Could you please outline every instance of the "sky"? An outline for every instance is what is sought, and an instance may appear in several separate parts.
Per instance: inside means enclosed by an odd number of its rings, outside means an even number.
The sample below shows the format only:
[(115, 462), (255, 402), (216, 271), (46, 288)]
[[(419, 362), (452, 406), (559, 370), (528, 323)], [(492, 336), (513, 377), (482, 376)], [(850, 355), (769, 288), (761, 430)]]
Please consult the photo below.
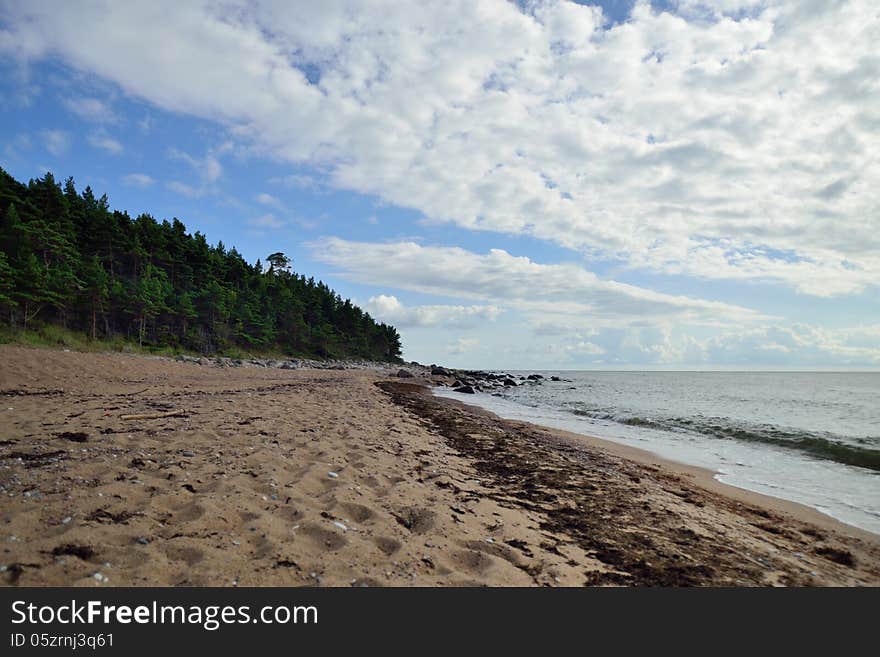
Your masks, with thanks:
[(0, 166), (22, 181), (50, 172), (108, 195), (112, 208), (179, 220), (255, 260), (279, 249), (292, 258), (296, 270), (323, 280), (378, 318), (399, 328), (406, 359), (462, 367), (521, 369), (725, 369), (880, 368), (880, 6), (873, 0), (680, 0), (590, 3), (481, 0), (426, 2), (379, 1), (59, 2), (0, 2)]

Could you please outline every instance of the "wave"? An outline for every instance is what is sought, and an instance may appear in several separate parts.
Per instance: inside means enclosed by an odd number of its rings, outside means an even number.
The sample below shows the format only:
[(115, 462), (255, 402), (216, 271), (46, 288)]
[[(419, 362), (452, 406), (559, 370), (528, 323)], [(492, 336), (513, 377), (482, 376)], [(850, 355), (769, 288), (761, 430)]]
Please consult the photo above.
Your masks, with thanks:
[[(844, 443), (828, 435), (785, 429), (769, 425), (747, 426), (732, 424), (721, 418), (647, 418), (635, 416), (625, 416), (600, 410), (568, 409), (576, 415), (596, 419), (613, 421), (623, 425), (648, 428), (679, 433), (692, 433), (704, 436), (766, 444), (807, 453), (816, 457), (880, 472), (880, 450)], [(858, 441), (880, 443), (880, 438), (867, 438)]]

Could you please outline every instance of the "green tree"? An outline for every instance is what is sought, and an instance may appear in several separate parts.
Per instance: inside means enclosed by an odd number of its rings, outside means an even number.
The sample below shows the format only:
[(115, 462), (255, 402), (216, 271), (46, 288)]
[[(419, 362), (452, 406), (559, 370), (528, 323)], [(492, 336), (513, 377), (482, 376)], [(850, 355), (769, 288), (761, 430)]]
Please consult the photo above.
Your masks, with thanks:
[(219, 242), (213, 247), (202, 233), (189, 234), (179, 219), (158, 221), (146, 213), (133, 219), (125, 212), (111, 209), (106, 194), (99, 197), (88, 186), (79, 194), (71, 177), (59, 186), (51, 172), (24, 185), (0, 168), (0, 322), (27, 328), (34, 323), (57, 324), (87, 333), (94, 339), (121, 334), (156, 346), (181, 345), (209, 353), (229, 347), (278, 350), (294, 355), (399, 360), (400, 342), (396, 329), (379, 323), (322, 282), (291, 271), (291, 261), (282, 251), (269, 254), (265, 273), (261, 261), (250, 265), (237, 250)]
[(167, 280), (167, 276), (164, 271), (147, 264), (144, 268), (143, 273), (137, 282), (134, 295), (134, 302), (137, 310), (139, 343), (142, 347), (146, 331), (147, 323), (163, 312), (168, 310), (166, 301), (170, 293), (170, 286)]
[(44, 304), (49, 300), (45, 294), (47, 275), (46, 267), (39, 261), (34, 253), (30, 253), (22, 262), (18, 263), (15, 273), (15, 290), (12, 298), (22, 310), (22, 319), (23, 327), (27, 329), (28, 324), (42, 309)]
[(97, 339), (97, 321), (98, 313), (104, 313), (104, 307), (110, 296), (109, 277), (97, 255), (93, 255), (86, 263), (83, 273), (83, 288), (88, 300), (91, 315), (90, 332), (92, 341)]

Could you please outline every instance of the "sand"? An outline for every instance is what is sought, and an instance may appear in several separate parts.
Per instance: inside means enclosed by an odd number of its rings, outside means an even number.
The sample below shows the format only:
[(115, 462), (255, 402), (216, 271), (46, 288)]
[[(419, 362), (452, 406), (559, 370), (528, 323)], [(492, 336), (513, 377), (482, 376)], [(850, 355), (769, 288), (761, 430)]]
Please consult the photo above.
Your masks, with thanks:
[(424, 377), (404, 381), (391, 376), (397, 370), (285, 370), (253, 367), (221, 368), (130, 355), (81, 353), (0, 346), (0, 580), (7, 585), (147, 586), (323, 586), (844, 585), (880, 584), (880, 540), (803, 507), (724, 487), (703, 471), (665, 462), (649, 454), (527, 424), (501, 420), (489, 413), (429, 395)]

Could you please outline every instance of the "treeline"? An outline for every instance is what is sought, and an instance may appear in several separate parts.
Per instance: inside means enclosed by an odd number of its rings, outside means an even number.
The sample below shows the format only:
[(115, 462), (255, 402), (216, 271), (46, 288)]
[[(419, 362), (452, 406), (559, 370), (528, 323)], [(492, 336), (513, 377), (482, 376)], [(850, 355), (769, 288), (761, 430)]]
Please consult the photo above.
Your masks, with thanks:
[(208, 354), (238, 348), (250, 351), (327, 358), (359, 358), (390, 361), (400, 359), (400, 337), (394, 327), (378, 322), (323, 283), (290, 271), (290, 262), (281, 252), (270, 255), (265, 266), (259, 261), (250, 265), (234, 248), (228, 249), (221, 242), (213, 247), (201, 233), (190, 234), (178, 219), (158, 221), (146, 213), (133, 219), (126, 213), (110, 209), (106, 195), (97, 198), (88, 186), (79, 194), (71, 177), (59, 186), (51, 173), (22, 185), (0, 167), (0, 322), (14, 329), (27, 329), (50, 324), (86, 333), (93, 340), (123, 338), (148, 347), (174, 347)]

